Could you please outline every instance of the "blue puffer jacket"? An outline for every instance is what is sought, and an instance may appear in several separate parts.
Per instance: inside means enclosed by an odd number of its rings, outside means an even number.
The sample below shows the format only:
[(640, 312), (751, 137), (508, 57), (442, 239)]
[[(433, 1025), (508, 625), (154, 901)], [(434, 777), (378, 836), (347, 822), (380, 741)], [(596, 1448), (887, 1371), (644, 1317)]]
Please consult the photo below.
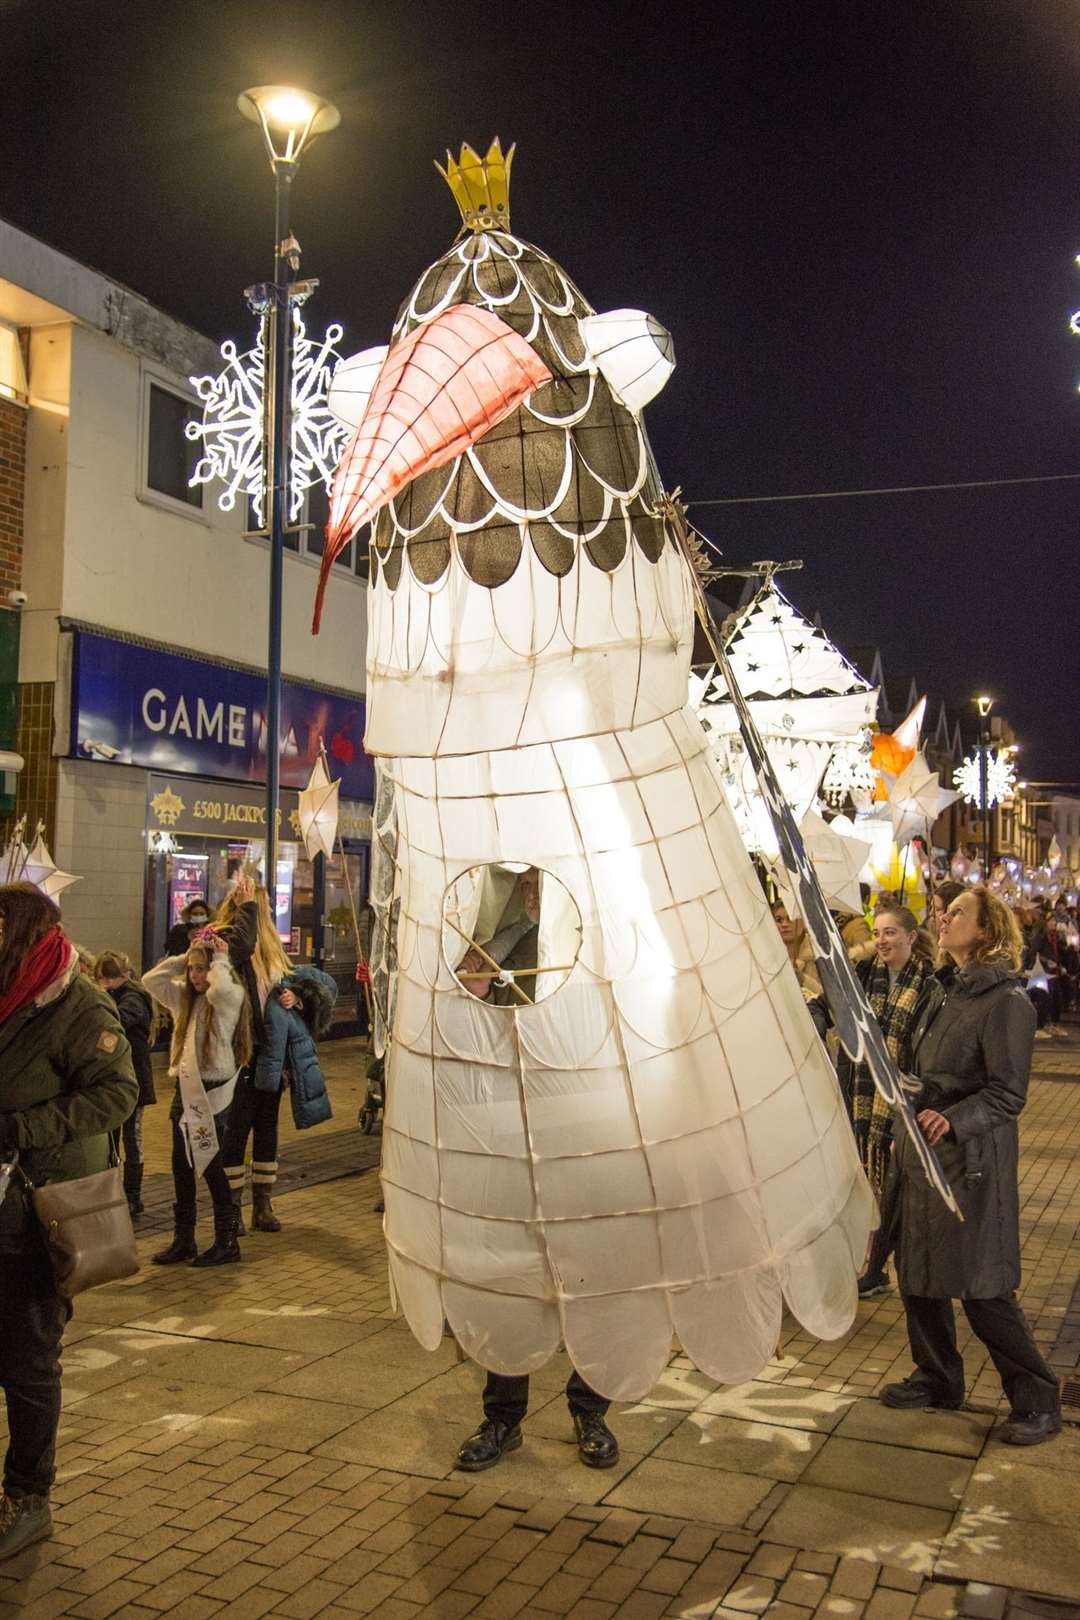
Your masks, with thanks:
[[(300, 967), (282, 979), (266, 1001), (264, 1041), (257, 1060), (254, 1083), (257, 1090), (275, 1091), (280, 1088), (284, 1073), (288, 1071), (293, 1116), (296, 1129), (304, 1129), (330, 1119), (332, 1111), (324, 1077), (316, 1054), (315, 1039), (327, 1029), (337, 993), (336, 981), (313, 967)], [(300, 999), (300, 1007), (287, 1010), (280, 1005), (279, 992), (287, 988)]]

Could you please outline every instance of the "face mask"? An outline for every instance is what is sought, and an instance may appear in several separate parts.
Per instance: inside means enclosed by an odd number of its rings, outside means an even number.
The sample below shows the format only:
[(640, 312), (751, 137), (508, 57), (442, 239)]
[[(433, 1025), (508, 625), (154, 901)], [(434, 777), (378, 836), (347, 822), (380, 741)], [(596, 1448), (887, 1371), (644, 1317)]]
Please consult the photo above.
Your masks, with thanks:
[(209, 917), (204, 913), (193, 913), (190, 917), (189, 922), (190, 926), (201, 927), (207, 923)]

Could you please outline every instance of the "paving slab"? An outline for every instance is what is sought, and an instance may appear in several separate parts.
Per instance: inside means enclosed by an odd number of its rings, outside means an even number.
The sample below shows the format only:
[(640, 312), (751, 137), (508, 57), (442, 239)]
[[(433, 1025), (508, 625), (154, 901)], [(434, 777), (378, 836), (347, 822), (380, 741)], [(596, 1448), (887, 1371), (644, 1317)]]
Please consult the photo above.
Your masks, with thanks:
[(960, 1511), (934, 1567), (934, 1575), (1023, 1589), (1059, 1598), (1076, 1600), (1080, 1591), (1080, 1529), (1005, 1517), (995, 1508), (985, 1506)]
[(644, 1400), (646, 1404), (684, 1410), (692, 1410), (701, 1404), (704, 1399), (715, 1392), (718, 1387), (715, 1382), (689, 1366), (668, 1365)]
[(166, 1368), (168, 1375), (202, 1382), (238, 1387), (244, 1390), (267, 1389), (287, 1375), (311, 1364), (302, 1354), (258, 1345), (239, 1344), (222, 1340), (195, 1342), (184, 1340), (171, 1351)]
[(834, 1432), (838, 1436), (972, 1458), (978, 1457), (997, 1419), (994, 1413), (970, 1410), (952, 1411), (905, 1411), (884, 1406), (878, 1399), (858, 1399), (844, 1412)]
[(769, 1424), (787, 1426), (819, 1432), (832, 1432), (853, 1402), (853, 1395), (772, 1382), (752, 1381), (741, 1385), (722, 1387), (709, 1394), (700, 1403), (703, 1411)]
[(231, 1389), (211, 1409), (213, 1421), (208, 1430), (219, 1434), (220, 1439), (244, 1439), (252, 1444), (269, 1443), (277, 1448), (306, 1451), (368, 1416), (364, 1408), (332, 1402), (299, 1400), (280, 1393), (261, 1393), (236, 1399), (236, 1389)]
[(793, 1481), (799, 1478), (825, 1442), (825, 1435), (800, 1428), (761, 1423), (700, 1411), (688, 1414), (670, 1436), (659, 1445), (656, 1454), (660, 1459), (734, 1471), (779, 1481)]
[(843, 1437), (838, 1434), (830, 1437), (808, 1466), (803, 1476), (805, 1483), (896, 1501), (923, 1505), (954, 1512), (961, 1501), (974, 1465), (970, 1459)]
[(387, 1406), (405, 1394), (437, 1376), (440, 1369), (434, 1362), (426, 1367), (422, 1364), (405, 1367), (382, 1361), (365, 1352), (367, 1341), (362, 1341), (281, 1378), (274, 1386), (276, 1393), (314, 1401), (326, 1400), (343, 1402), (374, 1409)]
[[(987, 1513), (1006, 1518), (1072, 1527), (1077, 1525), (1080, 1508), (1080, 1483), (1070, 1471), (1043, 1465), (1043, 1457), (1002, 1445), (991, 1452), (986, 1453), (976, 1466), (961, 1500), (961, 1509), (972, 1514)], [(1050, 1451), (1049, 1443), (1039, 1451)]]
[[(990, 1435), (981, 1460), (1022, 1465), (1080, 1474), (1080, 1428), (1073, 1424), (1066, 1424), (1058, 1436), (1034, 1449), (1022, 1450), (1008, 1444), (1002, 1439), (1000, 1429)], [(1075, 1487), (1080, 1499), (1080, 1481), (1076, 1481)]]
[(789, 1494), (759, 1531), (765, 1540), (890, 1564), (928, 1574), (953, 1523), (953, 1515), (942, 1510), (856, 1493), (800, 1483), (791, 1487)]
[(143, 1375), (112, 1386), (107, 1390), (69, 1403), (68, 1410), (81, 1416), (96, 1417), (128, 1426), (155, 1420), (165, 1420), (174, 1424), (185, 1417), (193, 1417), (213, 1412), (235, 1400), (236, 1389), (222, 1389), (197, 1382)]
[(689, 1464), (650, 1457), (644, 1460), (618, 1485), (602, 1497), (605, 1503), (643, 1513), (673, 1515), (736, 1528), (741, 1527), (769, 1493), (773, 1484), (769, 1479), (724, 1470), (699, 1468)]

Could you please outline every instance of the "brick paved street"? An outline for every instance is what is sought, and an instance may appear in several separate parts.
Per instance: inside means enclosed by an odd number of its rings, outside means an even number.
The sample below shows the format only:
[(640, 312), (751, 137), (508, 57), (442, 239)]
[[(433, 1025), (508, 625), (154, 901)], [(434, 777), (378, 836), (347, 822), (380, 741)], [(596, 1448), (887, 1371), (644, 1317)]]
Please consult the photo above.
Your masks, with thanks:
[[(591, 1473), (579, 1466), (561, 1391), (567, 1367), (553, 1363), (536, 1375), (524, 1447), (477, 1481), (453, 1473), (454, 1447), (478, 1418), (480, 1377), (446, 1342), (433, 1356), (421, 1350), (389, 1308), (371, 1143), (354, 1132), (364, 1059), (355, 1042), (325, 1048), (337, 1118), (331, 1127), (282, 1140), (282, 1167), (295, 1163), (278, 1205), (286, 1231), (244, 1239), (244, 1265), (208, 1272), (146, 1266), (136, 1278), (81, 1297), (67, 1340), (55, 1537), (0, 1567), (0, 1617), (185, 1620), (379, 1616), (650, 1620), (658, 1616), (870, 1620), (1080, 1616), (1080, 1433), (1070, 1426), (1053, 1444), (1016, 1456), (992, 1437), (1000, 1390), (984, 1356), (967, 1347), (970, 1407), (958, 1413), (892, 1413), (872, 1398), (881, 1383), (910, 1370), (898, 1300), (865, 1303), (845, 1340), (819, 1344), (787, 1318), (777, 1356), (752, 1384), (719, 1389), (677, 1355), (647, 1400), (613, 1412), (623, 1454), (615, 1470)], [(1047, 1350), (1060, 1340), (1077, 1278), (1076, 1220), (1080, 1204), (1080, 1035), (1037, 1047), (1037, 1074), (1022, 1125), (1024, 1303)], [(155, 1207), (167, 1198), (165, 1105), (146, 1117)], [(1064, 1373), (1078, 1362), (1067, 1328), (1055, 1354)], [(161, 1244), (160, 1230), (140, 1240), (145, 1256)]]

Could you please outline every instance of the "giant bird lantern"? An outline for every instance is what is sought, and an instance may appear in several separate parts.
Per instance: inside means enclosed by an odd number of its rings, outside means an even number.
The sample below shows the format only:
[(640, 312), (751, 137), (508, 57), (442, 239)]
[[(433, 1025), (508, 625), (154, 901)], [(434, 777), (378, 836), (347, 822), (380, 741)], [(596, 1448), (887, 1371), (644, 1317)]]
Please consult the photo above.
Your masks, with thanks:
[(696, 585), (645, 439), (640, 412), (673, 369), (671, 338), (651, 317), (630, 310), (599, 317), (555, 261), (509, 230), (509, 153), (494, 144), (483, 159), (466, 147), (444, 170), (464, 219), (456, 241), (405, 297), (384, 359), (369, 352), (346, 370), (353, 435), (337, 471), (321, 589), (337, 552), (371, 521), (366, 748), (378, 758), (375, 984), (393, 981), (384, 1009), (388, 1098), (382, 1155), (392, 1288), (419, 1342), (434, 1349), (447, 1324), (465, 1351), (489, 1369), (518, 1375), (540, 1367), (563, 1343), (579, 1372), (607, 1397), (640, 1398), (663, 1369), (675, 1334), (694, 1363), (718, 1380), (745, 1380), (774, 1352), (784, 1297), (811, 1333), (833, 1338), (851, 1323), (873, 1206), (833, 1074), (725, 800), (705, 732), (687, 702)]

